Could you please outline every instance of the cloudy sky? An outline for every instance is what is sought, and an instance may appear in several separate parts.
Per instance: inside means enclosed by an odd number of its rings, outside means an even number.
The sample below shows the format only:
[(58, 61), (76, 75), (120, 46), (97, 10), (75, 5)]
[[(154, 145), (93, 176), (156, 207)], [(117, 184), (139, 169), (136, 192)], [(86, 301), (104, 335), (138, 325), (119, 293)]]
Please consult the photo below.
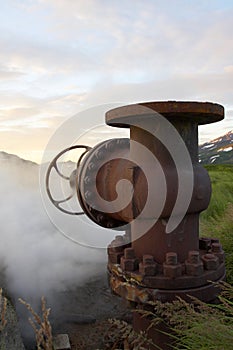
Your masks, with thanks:
[(125, 103), (154, 100), (191, 100), (216, 102), (225, 105), (226, 119), (221, 123), (200, 127), (200, 142), (212, 139), (233, 129), (233, 4), (232, 0), (105, 0), (0, 0), (0, 149), (39, 162), (47, 143), (57, 128), (67, 119), (80, 111), (99, 104), (115, 102)]

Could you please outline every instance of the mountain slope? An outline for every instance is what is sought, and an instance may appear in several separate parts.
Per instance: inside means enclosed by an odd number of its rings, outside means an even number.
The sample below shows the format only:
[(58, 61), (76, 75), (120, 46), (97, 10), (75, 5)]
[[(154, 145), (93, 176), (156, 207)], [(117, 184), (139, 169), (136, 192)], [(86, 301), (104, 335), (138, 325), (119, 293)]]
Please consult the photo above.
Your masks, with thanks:
[(25, 160), (21, 158), (16, 155), (7, 153), (8, 152), (0, 151), (0, 163), (7, 161), (8, 162), (16, 164), (24, 164), (26, 166), (37, 166), (37, 164), (36, 163), (29, 160)]
[(205, 164), (233, 164), (233, 130), (226, 134), (209, 142), (207, 142), (199, 146), (199, 157), (200, 163)]
[(0, 181), (10, 181), (12, 178), (12, 182), (21, 186), (38, 186), (39, 177), (38, 179), (39, 172), (39, 165), (31, 161), (22, 159), (16, 155), (7, 153), (0, 150)]

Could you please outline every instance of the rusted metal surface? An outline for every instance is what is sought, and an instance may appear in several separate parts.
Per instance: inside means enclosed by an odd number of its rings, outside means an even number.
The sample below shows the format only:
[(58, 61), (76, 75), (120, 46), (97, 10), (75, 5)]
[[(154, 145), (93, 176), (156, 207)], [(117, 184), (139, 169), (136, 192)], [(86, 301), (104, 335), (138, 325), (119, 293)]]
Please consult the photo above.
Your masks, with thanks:
[(91, 150), (83, 161), (79, 176), (79, 187), (77, 188), (78, 192), (79, 201), (86, 214), (98, 225), (108, 228), (114, 228), (122, 225), (132, 217), (132, 203), (129, 204), (124, 210), (119, 212), (115, 211), (111, 213), (106, 213), (104, 206), (101, 210), (98, 200), (98, 194), (107, 201), (112, 201), (117, 197), (116, 188), (117, 182), (122, 179), (131, 179), (133, 163), (124, 159), (129, 152), (129, 139), (123, 139), (114, 139), (105, 141), (97, 145)]
[(151, 110), (151, 116), (153, 117), (153, 111), (158, 112), (171, 121), (178, 117), (180, 121), (186, 121), (191, 118), (200, 125), (205, 124), (216, 122), (222, 120), (224, 117), (224, 110), (223, 106), (214, 103), (204, 102), (198, 102), (162, 101), (157, 102), (149, 102), (132, 105), (125, 106), (111, 110), (106, 113), (106, 123), (109, 125), (119, 127), (128, 127), (132, 118), (135, 120), (135, 117), (148, 118), (148, 113), (145, 114), (145, 108), (139, 109), (139, 106), (145, 107)]
[[(224, 253), (218, 243), (212, 243), (207, 250), (193, 251), (188, 252), (186, 261), (181, 265), (177, 260), (177, 255), (174, 251), (166, 254), (166, 259), (163, 264), (159, 264), (154, 260), (153, 256), (145, 254), (140, 262), (136, 257), (133, 249), (129, 248), (117, 247), (117, 252), (112, 252), (109, 256), (109, 261), (108, 268), (112, 277), (110, 280), (111, 287), (115, 293), (120, 295), (131, 301), (137, 302), (137, 289), (141, 297), (143, 289), (147, 294), (148, 300), (156, 300), (159, 295), (160, 300), (166, 301), (166, 297), (170, 300), (178, 295), (186, 298), (187, 294), (195, 296), (204, 301), (210, 301), (215, 299), (216, 295), (216, 290), (210, 281), (218, 281), (225, 278)], [(132, 299), (131, 287), (133, 288), (135, 299)], [(111, 244), (107, 250), (111, 251)], [(218, 254), (221, 254), (219, 259)]]
[[(106, 123), (111, 126), (124, 127), (130, 126), (130, 142), (126, 139), (119, 139), (109, 140), (98, 145), (91, 150), (84, 160), (79, 179), (79, 199), (83, 209), (90, 218), (98, 224), (105, 227), (117, 227), (131, 222), (129, 231), (123, 236), (118, 235), (108, 248), (108, 266), (110, 286), (115, 293), (126, 299), (139, 305), (145, 305), (151, 301), (160, 300), (164, 302), (173, 300), (178, 296), (188, 300), (190, 295), (208, 302), (216, 298), (218, 290), (210, 281), (216, 282), (225, 278), (224, 253), (218, 239), (199, 238), (199, 213), (207, 208), (210, 200), (211, 190), (210, 180), (207, 171), (198, 164), (198, 125), (215, 122), (224, 119), (224, 110), (222, 106), (213, 103), (185, 102), (168, 101), (145, 103), (117, 108), (106, 113)], [(171, 214), (176, 201), (178, 190), (178, 178), (176, 166), (167, 149), (157, 138), (146, 130), (145, 125), (154, 128), (156, 122), (154, 118), (156, 111), (167, 118), (182, 138), (188, 150), (192, 163), (192, 171), (194, 178), (193, 192), (187, 211), (179, 225), (169, 234), (165, 232), (166, 227), (165, 223)], [(129, 159), (137, 159), (139, 165), (144, 156), (133, 146), (135, 142), (144, 146), (154, 155), (161, 165), (166, 179), (167, 193), (164, 207), (155, 224), (151, 227), (138, 239), (137, 232), (146, 227), (147, 221), (154, 219), (154, 210), (153, 205), (148, 211), (142, 215), (148, 194), (148, 186), (147, 179), (141, 168)], [(119, 211), (107, 213), (98, 201), (95, 191), (105, 199), (111, 202), (116, 199), (116, 185), (121, 178), (129, 180), (133, 185), (134, 193), (130, 203)], [(156, 182), (157, 168), (150, 167), (149, 172)], [(135, 316), (135, 327), (143, 328), (141, 319)], [(132, 220), (140, 214), (140, 221)], [(181, 166), (183, 172), (187, 172), (187, 168)], [(98, 167), (100, 158), (102, 166)], [(132, 121), (136, 122), (132, 127)]]
[[(138, 274), (131, 275), (128, 271), (126, 272), (122, 270), (120, 266), (114, 266), (109, 265), (109, 281), (112, 291), (116, 294), (128, 300), (128, 301), (145, 304), (158, 300), (162, 302), (171, 301), (175, 299), (179, 296), (185, 300), (190, 301), (190, 296), (198, 298), (206, 302), (209, 302), (215, 300), (219, 291), (219, 289), (210, 281), (214, 274), (209, 273), (210, 279), (201, 286), (193, 288), (192, 287), (188, 287), (188, 283), (184, 283), (183, 288), (175, 288), (175, 285), (169, 289), (155, 288), (155, 286), (150, 286), (144, 284), (146, 280), (144, 279), (142, 275)], [(219, 275), (217, 279), (217, 272), (214, 276), (215, 283), (225, 278), (225, 271), (223, 265), (218, 273)]]
[[(208, 207), (211, 191), (210, 180), (207, 172), (198, 162), (198, 136), (197, 127), (198, 123), (207, 123), (221, 120), (225, 114), (222, 106), (213, 103), (179, 102), (171, 101), (167, 102), (157, 102), (126, 106), (109, 111), (106, 115), (106, 123), (119, 126), (116, 122), (122, 121), (121, 126), (129, 119), (136, 119), (140, 126), (130, 126), (130, 139), (119, 139), (107, 140), (96, 146), (89, 152), (83, 161), (79, 176), (79, 184), (78, 193), (80, 202), (85, 213), (99, 225), (110, 228), (119, 228), (123, 225), (129, 223), (140, 214), (140, 220), (132, 222), (130, 233), (131, 245), (123, 238), (117, 237), (108, 248), (109, 264), (110, 272), (114, 264), (119, 264), (127, 274), (131, 274), (130, 278), (137, 278), (144, 286), (157, 289), (166, 290), (189, 289), (193, 287), (201, 298), (200, 292), (195, 288), (207, 288), (209, 279), (215, 281), (224, 277), (224, 253), (219, 242), (206, 238), (199, 239), (199, 214)], [(144, 125), (153, 127), (155, 110), (167, 117), (182, 137), (190, 154), (193, 166), (194, 183), (192, 197), (185, 216), (177, 228), (173, 230), (172, 234), (166, 234), (164, 222), (170, 216), (177, 197), (178, 183), (176, 167), (167, 149), (156, 137), (145, 130)], [(148, 193), (147, 179), (141, 168), (129, 159), (138, 159), (139, 165), (142, 155), (131, 146), (131, 140), (143, 145), (152, 152), (161, 165), (166, 178), (167, 195), (164, 207), (157, 221), (145, 234), (138, 238), (134, 233), (146, 226), (147, 220), (153, 219), (154, 213), (154, 207), (149, 208), (145, 216), (141, 214), (147, 199)], [(98, 195), (108, 201), (114, 201), (117, 195), (116, 190), (116, 185), (120, 179), (127, 179), (133, 184), (134, 192), (131, 202), (119, 211), (107, 213), (98, 201)], [(156, 170), (152, 166), (149, 170), (156, 180)], [(208, 297), (209, 301), (216, 296), (209, 293)], [(206, 295), (203, 291), (202, 299), (206, 300)], [(164, 295), (168, 295), (167, 291)]]

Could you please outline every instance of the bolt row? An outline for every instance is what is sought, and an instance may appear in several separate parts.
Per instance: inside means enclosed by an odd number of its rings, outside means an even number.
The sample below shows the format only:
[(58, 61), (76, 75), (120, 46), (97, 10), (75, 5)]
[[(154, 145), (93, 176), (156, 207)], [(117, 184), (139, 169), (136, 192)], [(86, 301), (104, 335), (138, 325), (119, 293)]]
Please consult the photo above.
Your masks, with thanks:
[[(185, 272), (186, 275), (193, 276), (199, 276), (204, 273), (204, 270), (217, 270), (220, 264), (224, 262), (224, 252), (220, 243), (215, 241), (210, 246), (209, 251), (205, 254), (200, 255), (200, 252), (195, 250), (188, 252), (188, 257), (184, 264), (178, 263), (178, 257), (176, 252), (166, 252), (165, 261), (162, 266), (162, 271), (164, 276), (170, 278), (176, 278), (181, 276)], [(126, 248), (123, 236), (118, 235), (115, 239), (108, 247), (109, 262), (115, 264), (120, 264), (123, 271), (133, 272), (138, 270), (141, 275), (148, 276), (154, 276), (161, 270), (159, 264), (154, 259), (152, 255), (144, 254), (141, 263), (136, 256), (133, 248), (128, 245)]]

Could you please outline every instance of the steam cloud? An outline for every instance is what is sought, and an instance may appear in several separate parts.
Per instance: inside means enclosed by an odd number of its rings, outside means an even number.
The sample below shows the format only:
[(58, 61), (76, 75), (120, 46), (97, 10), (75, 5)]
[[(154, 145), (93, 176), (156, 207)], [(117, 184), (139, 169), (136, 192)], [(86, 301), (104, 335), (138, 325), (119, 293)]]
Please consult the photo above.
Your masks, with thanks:
[[(76, 244), (66, 238), (59, 233), (50, 221), (43, 207), (40, 195), (38, 181), (38, 167), (35, 163), (25, 162), (14, 156), (7, 156), (4, 152), (0, 152), (0, 183), (1, 209), (0, 213), (1, 231), (0, 258), (0, 267), (5, 279), (0, 282), (5, 283), (6, 287), (16, 301), (20, 297), (24, 298), (35, 306), (43, 295), (48, 297), (55, 292), (61, 292), (82, 285), (92, 277), (98, 275), (104, 269), (106, 254), (103, 250), (96, 250), (83, 247)], [(90, 226), (86, 227), (79, 224), (77, 230), (90, 230)]]

